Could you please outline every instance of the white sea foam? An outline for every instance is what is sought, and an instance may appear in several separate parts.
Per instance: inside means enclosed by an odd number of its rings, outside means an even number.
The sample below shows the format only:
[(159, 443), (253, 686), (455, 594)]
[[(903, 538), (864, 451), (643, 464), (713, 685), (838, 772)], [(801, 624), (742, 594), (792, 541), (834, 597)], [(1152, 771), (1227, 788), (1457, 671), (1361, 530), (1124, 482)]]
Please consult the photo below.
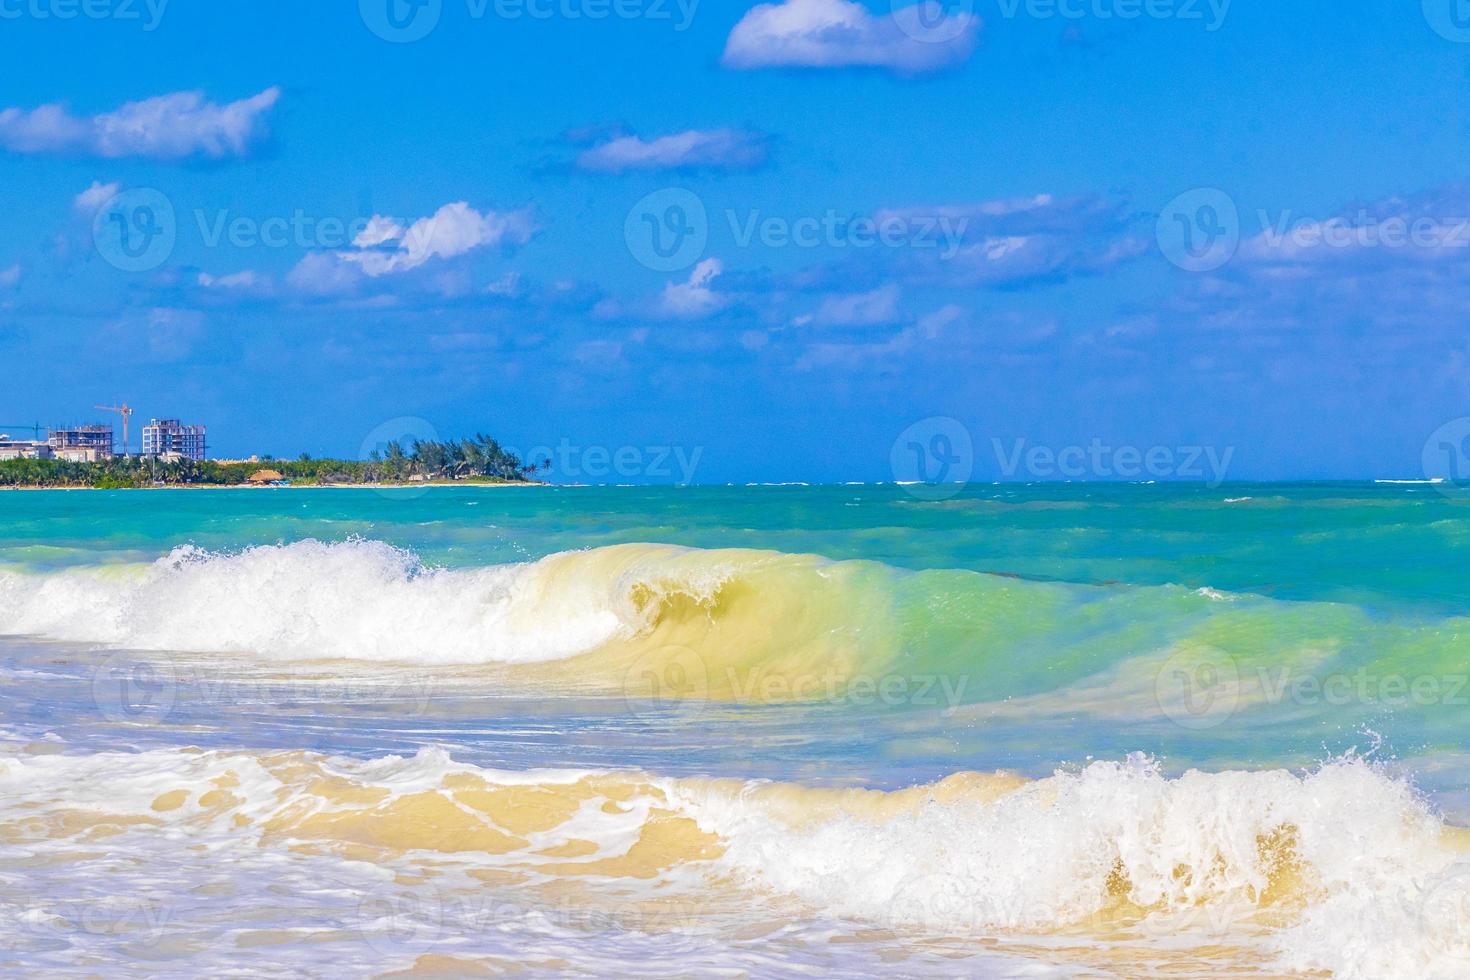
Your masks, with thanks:
[(1146, 759), (1133, 759), (1034, 782), (991, 802), (930, 802), (911, 813), (875, 819), (858, 811), (810, 821), (774, 808), (759, 792), (728, 793), (699, 784), (682, 784), (682, 801), (703, 826), (730, 841), (721, 869), (754, 887), (795, 895), (831, 913), (946, 936), (1046, 932), (1061, 927), (1104, 928), (1121, 900), (1147, 911), (1137, 928), (1144, 936), (1184, 945), (1252, 942), (1286, 969), (1329, 970), (1342, 977), (1462, 977), (1470, 963), (1469, 865), (1461, 866), (1443, 843), (1440, 822), (1410, 788), (1358, 759), (1339, 761), (1302, 778), (1283, 771), (1199, 773), (1168, 780)]
[[(360, 840), (362, 819), (314, 823), (311, 813), (382, 813), (381, 840), (434, 842), (431, 864), (443, 874), (457, 862), (579, 875), (565, 860), (533, 854), (559, 838), (589, 840), (599, 848), (590, 862), (643, 851), (628, 887), (721, 895), (732, 884), (746, 896), (730, 906), (755, 911), (772, 900), (800, 921), (848, 919), (912, 937), (936, 936), (1028, 946), (1040, 937), (1087, 936), (1094, 966), (1107, 969), (1110, 950), (1127, 951), (1123, 964), (1203, 947), (1238, 950), (1229, 961), (1286, 970), (1324, 970), (1343, 977), (1460, 978), (1470, 954), (1470, 925), (1463, 902), (1470, 879), (1441, 823), (1410, 787), (1357, 758), (1342, 759), (1303, 776), (1282, 771), (1199, 773), (1168, 779), (1146, 758), (1100, 763), (1038, 781), (962, 774), (930, 787), (887, 793), (729, 780), (656, 778), (637, 773), (550, 770), (510, 773), (456, 763), (440, 750), (360, 762), (310, 755), (163, 750), (131, 755), (0, 757), (0, 821), (20, 820), (33, 833), (50, 810), (148, 818), (127, 839), (137, 848), (155, 836), (160, 853), (189, 854), (179, 841), (243, 838), (287, 858), (295, 827), (314, 840)], [(484, 854), (394, 817), (393, 800), (418, 807), (435, 794), (451, 800), (467, 778), (487, 788), (520, 787), (549, 799), (575, 796), (583, 801), (563, 823), (508, 854)], [(658, 861), (646, 863), (652, 827), (672, 817), (691, 820), (708, 840), (665, 838)], [(474, 840), (484, 815), (459, 803), (466, 841)], [(159, 808), (163, 794), (182, 795), (182, 805)], [(205, 795), (228, 784), (227, 806)], [(593, 878), (620, 873), (604, 863)], [(96, 850), (84, 833), (75, 846)]]
[(255, 654), (283, 661), (338, 658), (435, 664), (522, 663), (566, 658), (633, 635), (645, 627), (645, 612), (635, 603), (634, 586), (705, 594), (719, 585), (718, 566), (679, 564), (687, 549), (652, 545), (556, 555), (534, 562), (457, 570), (427, 568), (413, 554), (379, 542), (358, 540), (332, 544), (309, 540), (218, 555), (185, 545), (149, 565), (80, 569), (38, 576), (0, 571), (0, 632), (145, 649)]

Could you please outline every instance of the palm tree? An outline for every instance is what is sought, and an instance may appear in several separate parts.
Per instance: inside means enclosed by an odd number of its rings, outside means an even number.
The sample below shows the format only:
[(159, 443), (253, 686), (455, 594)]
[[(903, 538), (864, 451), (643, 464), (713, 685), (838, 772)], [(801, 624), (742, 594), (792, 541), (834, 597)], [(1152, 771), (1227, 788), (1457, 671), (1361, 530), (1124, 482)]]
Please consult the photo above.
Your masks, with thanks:
[(407, 475), (409, 465), (409, 461), (403, 450), (402, 446), (396, 439), (387, 443), (386, 449), (388, 465), (393, 476), (400, 479)]

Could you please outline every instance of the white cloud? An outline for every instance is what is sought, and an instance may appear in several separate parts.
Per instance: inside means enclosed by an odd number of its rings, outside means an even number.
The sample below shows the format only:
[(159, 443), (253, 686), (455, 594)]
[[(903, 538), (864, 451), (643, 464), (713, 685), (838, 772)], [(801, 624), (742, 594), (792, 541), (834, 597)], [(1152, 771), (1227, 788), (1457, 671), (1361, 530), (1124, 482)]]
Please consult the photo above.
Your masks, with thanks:
[(751, 352), (756, 352), (765, 348), (770, 343), (770, 334), (764, 331), (750, 330), (742, 333), (740, 337), (740, 343), (742, 347)]
[(917, 74), (946, 68), (964, 62), (973, 52), (982, 21), (972, 13), (964, 12), (949, 15), (937, 0), (927, 0), (895, 10), (891, 15), (877, 16), (856, 0), (787, 0), (761, 4), (748, 11), (728, 37), (723, 64), (736, 70), (781, 67), (881, 67), (905, 74)]
[(747, 170), (759, 167), (768, 157), (767, 139), (759, 134), (733, 129), (717, 129), (708, 131), (692, 130), (648, 140), (635, 136), (622, 136), (584, 151), (577, 158), (577, 167), (585, 171), (619, 173), (636, 170), (695, 169)]
[(280, 89), (273, 86), (253, 96), (223, 105), (208, 101), (200, 91), (177, 92), (125, 104), (113, 111), (90, 117), (76, 117), (60, 104), (44, 105), (29, 111), (13, 107), (0, 110), (0, 147), (21, 154), (80, 154), (112, 159), (134, 157), (161, 160), (176, 160), (199, 156), (217, 159), (246, 156), (266, 131), (262, 116), (279, 100)]
[(955, 304), (948, 304), (920, 318), (916, 325), (917, 336), (924, 339), (933, 339), (939, 336), (949, 327), (960, 322), (966, 315), (964, 309)]
[(485, 286), (482, 290), (483, 294), (506, 298), (518, 298), (524, 296), (526, 292), (522, 275), (517, 272), (508, 272)]
[(198, 277), (198, 284), (203, 287), (217, 289), (242, 289), (254, 287), (262, 283), (261, 277), (252, 270), (244, 270), (240, 272), (217, 277), (207, 273), (200, 273)]
[(344, 261), (357, 265), (370, 278), (416, 269), (435, 258), (451, 258), (481, 247), (525, 244), (536, 231), (531, 209), (512, 212), (477, 211), (463, 201), (442, 206), (432, 217), (421, 218), (405, 228), (393, 219), (375, 215), (354, 241), (355, 250), (335, 253)]
[(165, 363), (179, 362), (188, 359), (207, 336), (208, 321), (202, 311), (176, 308), (157, 307), (129, 312), (103, 329), (99, 339), (103, 344), (133, 350), (141, 343), (143, 352), (150, 360)]
[(1288, 211), (1260, 215), (1261, 231), (1247, 229), (1236, 256), (1210, 275), (1188, 277), (1183, 289), (1166, 307), (1156, 333), (1165, 337), (1179, 323), (1228, 337), (1273, 338), (1318, 332), (1326, 325), (1346, 324), (1386, 344), (1419, 343), (1447, 324), (1459, 323), (1470, 306), (1470, 184), (1449, 184), (1407, 194), (1394, 194), (1333, 213), (1308, 216)]
[(286, 281), (294, 289), (310, 294), (321, 296), (343, 295), (353, 291), (361, 279), (361, 274), (356, 267), (341, 261), (335, 253), (315, 252), (307, 255), (287, 274)]
[(1012, 235), (1101, 233), (1122, 230), (1133, 220), (1126, 202), (1119, 198), (1094, 194), (1063, 197), (1044, 193), (1025, 197), (996, 199), (966, 204), (882, 209), (874, 217), (880, 225), (896, 221), (913, 225), (932, 227), (947, 236), (974, 237)]
[[(286, 284), (300, 292), (320, 296), (347, 296), (356, 292), (367, 280), (406, 273), (438, 260), (450, 259), (485, 246), (504, 247), (525, 244), (537, 231), (533, 209), (527, 208), (511, 212), (477, 211), (462, 201), (440, 207), (434, 215), (407, 223), (382, 215), (374, 215), (354, 239), (350, 249), (307, 254), (286, 276)], [(471, 287), (466, 277), (440, 275), (427, 280), (444, 296), (465, 294)], [(515, 295), (520, 288), (519, 280), (502, 280), (484, 291), (495, 294)]]
[(585, 365), (607, 364), (621, 360), (624, 343), (611, 340), (595, 340), (581, 343), (572, 351), (572, 358), (578, 362)]
[(887, 338), (853, 343), (823, 342), (813, 344), (798, 358), (794, 366), (796, 370), (806, 371), (824, 368), (839, 368), (845, 370), (856, 370), (875, 365), (889, 365), (897, 357), (924, 346), (953, 351), (960, 349), (952, 337), (948, 343), (938, 344), (951, 329), (965, 323), (967, 315), (961, 307), (949, 304), (922, 317), (914, 324)]
[(0, 269), (0, 287), (14, 287), (20, 282), (22, 271), (20, 264), (15, 264), (8, 268), (4, 269)]
[(691, 272), (688, 280), (683, 283), (667, 283), (660, 300), (660, 311), (666, 315), (687, 318), (699, 317), (715, 311), (725, 304), (726, 300), (711, 288), (711, 284), (723, 271), (722, 263), (718, 259), (710, 258), (699, 263)]
[(120, 183), (114, 182), (104, 184), (99, 181), (95, 181), (86, 189), (75, 196), (73, 204), (76, 210), (80, 213), (89, 217), (93, 215), (122, 189)]
[(890, 284), (868, 292), (833, 295), (824, 299), (814, 315), (798, 318), (797, 325), (832, 326), (844, 327), (884, 325), (898, 322), (904, 318), (899, 308), (900, 290), (897, 285)]
[(401, 226), (397, 222), (390, 218), (374, 215), (360, 233), (354, 238), (353, 244), (359, 248), (367, 248), (381, 245), (402, 237), (404, 232)]

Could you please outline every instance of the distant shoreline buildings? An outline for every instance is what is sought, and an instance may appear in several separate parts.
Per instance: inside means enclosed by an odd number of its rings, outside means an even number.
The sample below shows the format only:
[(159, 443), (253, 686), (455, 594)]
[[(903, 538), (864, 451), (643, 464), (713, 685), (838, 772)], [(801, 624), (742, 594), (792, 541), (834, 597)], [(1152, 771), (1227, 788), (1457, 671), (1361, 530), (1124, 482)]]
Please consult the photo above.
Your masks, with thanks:
[(201, 461), (207, 458), (206, 427), (202, 425), (185, 425), (177, 419), (153, 419), (142, 429), (142, 456), (172, 457)]
[(50, 429), (47, 443), (53, 451), (54, 457), (73, 462), (95, 462), (112, 458), (115, 454), (114, 438), (112, 426), (104, 424), (92, 424), (63, 428)]
[[(82, 425), (59, 426), (46, 429), (38, 425), (0, 426), (0, 461), (12, 459), (53, 459), (81, 463), (94, 463), (129, 455), (126, 444), (121, 455), (117, 451), (114, 430), (110, 424), (94, 423)], [(207, 457), (207, 431), (205, 425), (187, 425), (175, 418), (154, 418), (143, 427), (140, 457), (164, 461), (183, 460), (204, 461)], [(32, 439), (15, 438), (5, 431), (7, 427), (19, 432), (30, 431)]]

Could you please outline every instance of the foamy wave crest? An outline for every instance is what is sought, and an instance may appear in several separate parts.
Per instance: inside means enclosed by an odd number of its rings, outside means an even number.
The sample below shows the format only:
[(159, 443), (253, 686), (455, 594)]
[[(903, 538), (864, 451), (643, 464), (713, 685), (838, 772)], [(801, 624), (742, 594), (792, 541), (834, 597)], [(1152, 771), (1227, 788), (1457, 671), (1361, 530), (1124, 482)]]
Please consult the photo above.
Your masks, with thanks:
[[(183, 546), (153, 564), (79, 569), (42, 575), (0, 572), (0, 632), (148, 650), (244, 654), (275, 661), (340, 659), (432, 665), (545, 665), (598, 651), (597, 663), (578, 663), (577, 676), (615, 686), (630, 665), (697, 649), (712, 670), (732, 661), (809, 671), (833, 669), (896, 644), (880, 621), (889, 599), (884, 587), (891, 570), (871, 563), (830, 563), (815, 557), (751, 551), (708, 551), (653, 544), (625, 545), (552, 555), (533, 562), (463, 569), (430, 568), (411, 552), (366, 539), (332, 544), (309, 540), (224, 554)], [(717, 693), (735, 684), (717, 674), (711, 683), (706, 674), (697, 693)]]
[(654, 696), (762, 703), (829, 700), (878, 691), (915, 704), (978, 705), (981, 714), (1086, 712), (1104, 718), (1176, 715), (1160, 683), (1202, 663), (1231, 682), (1223, 690), (1232, 711), (1269, 706), (1280, 670), (1288, 680), (1314, 672), (1371, 669), (1373, 676), (1458, 670), (1466, 652), (1464, 619), (1385, 620), (1346, 603), (1294, 602), (1181, 587), (1101, 586), (1035, 581), (954, 569), (908, 571), (877, 563), (754, 550), (704, 550), (653, 544), (629, 544), (556, 554), (526, 563), (447, 569), (426, 566), (416, 555), (378, 541), (306, 541), (221, 554), (184, 546), (152, 564), (76, 569), (37, 575), (0, 571), (0, 632), (139, 649), (233, 655), (275, 663), (333, 660), (484, 668), (488, 681), (536, 689), (623, 693), (644, 684)]
[(428, 568), (413, 554), (380, 542), (360, 540), (331, 544), (310, 540), (215, 554), (187, 545), (150, 565), (83, 569), (38, 576), (0, 573), (0, 631), (145, 649), (254, 654), (277, 660), (351, 659), (439, 664), (524, 663), (569, 657), (642, 632), (649, 625), (637, 591), (678, 590), (696, 602), (706, 600), (719, 585), (719, 569), (678, 570), (679, 549), (654, 547), (556, 555), (537, 562), (459, 570)]
[(179, 839), (243, 838), (272, 850), (387, 861), (424, 860), (440, 874), (455, 862), (476, 868), (480, 881), (513, 882), (571, 897), (618, 880), (647, 894), (675, 892), (715, 905), (796, 917), (853, 919), (903, 936), (1022, 947), (1042, 941), (1093, 966), (1131, 971), (1178, 962), (1211, 962), (1225, 973), (1270, 959), (1275, 970), (1326, 970), (1345, 977), (1463, 977), (1470, 950), (1460, 843), (1409, 787), (1359, 759), (1340, 760), (1301, 777), (1282, 771), (1165, 776), (1145, 758), (1102, 764), (1032, 782), (1005, 775), (958, 774), (931, 786), (888, 792), (596, 771), (501, 772), (455, 763), (440, 751), (361, 762), (297, 752), (259, 753), (170, 750), (128, 755), (0, 757), (0, 846), (93, 847), (100, 836), (180, 851)]
[(1329, 970), (1341, 976), (1463, 976), (1470, 959), (1470, 865), (1456, 864), (1458, 846), (1411, 788), (1358, 759), (1341, 760), (1302, 778), (1283, 771), (1200, 773), (1167, 780), (1147, 759), (1137, 758), (1013, 785), (995, 777), (957, 776), (915, 795), (856, 792), (835, 801), (831, 792), (778, 786), (729, 788), (684, 783), (675, 794), (704, 828), (726, 841), (723, 868), (749, 885), (791, 895), (838, 914), (946, 937), (1062, 932), (1117, 940), (1230, 945), (1245, 941), (1273, 954), (1282, 969)]

